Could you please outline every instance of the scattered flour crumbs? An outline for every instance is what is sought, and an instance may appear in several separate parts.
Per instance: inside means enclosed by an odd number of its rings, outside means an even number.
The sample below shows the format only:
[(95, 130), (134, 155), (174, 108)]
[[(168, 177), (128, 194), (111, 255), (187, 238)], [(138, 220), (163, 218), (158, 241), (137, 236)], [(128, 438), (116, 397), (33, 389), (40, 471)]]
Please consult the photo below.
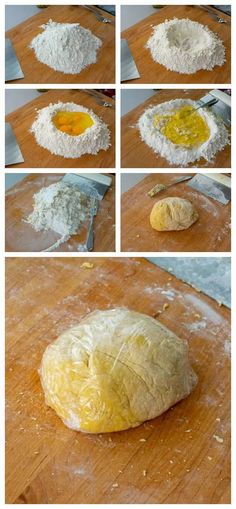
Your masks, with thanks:
[[(101, 150), (107, 150), (110, 145), (110, 132), (107, 125), (91, 110), (87, 108), (72, 102), (65, 103), (59, 102), (53, 105), (52, 103), (38, 111), (38, 115), (30, 130), (34, 135), (36, 140), (39, 145), (48, 150), (53, 154), (68, 158), (78, 158), (85, 154), (91, 154), (95, 155)], [(52, 120), (56, 113), (61, 111), (72, 112), (80, 112), (87, 113), (91, 118), (93, 122), (92, 126), (86, 129), (83, 133), (76, 136), (72, 136), (56, 128)]]
[(89, 215), (90, 205), (90, 199), (75, 186), (71, 186), (62, 182), (58, 182), (42, 189), (34, 195), (34, 208), (32, 212), (25, 221), (31, 225), (38, 232), (51, 230), (61, 236), (59, 240), (47, 249), (44, 251), (52, 251), (68, 240), (72, 235), (77, 234), (81, 225)]
[(90, 30), (84, 28), (78, 23), (58, 23), (54, 22), (50, 19), (46, 24), (41, 25), (44, 31), (35, 37), (30, 44), (30, 48), (33, 49), (38, 60), (55, 70), (68, 74), (78, 74), (84, 69), (97, 61), (97, 52), (102, 45), (102, 41), (98, 37), (94, 36)]
[(180, 19), (174, 18), (158, 25), (153, 28), (153, 34), (149, 39), (146, 46), (150, 51), (154, 61), (165, 66), (169, 70), (185, 74), (192, 74), (202, 69), (211, 70), (217, 65), (222, 66), (225, 61), (225, 49), (223, 43), (219, 37), (205, 26), (197, 22), (194, 22), (188, 19)]
[[(174, 164), (178, 166), (186, 166), (202, 158), (209, 162), (213, 159), (217, 152), (223, 149), (229, 142), (229, 134), (221, 118), (206, 108), (198, 110), (198, 113), (206, 123), (209, 129), (209, 137), (205, 142), (190, 146), (184, 146), (170, 141), (161, 131), (166, 122), (170, 118), (181, 108), (186, 105), (190, 105), (193, 109), (199, 107), (198, 103), (189, 99), (174, 99), (146, 109), (139, 119), (137, 126), (140, 132), (141, 139), (156, 153), (165, 158), (170, 164)], [(157, 126), (155, 120), (156, 116), (167, 116)], [(186, 136), (188, 136), (188, 130), (186, 130)], [(194, 131), (194, 122), (193, 129)]]

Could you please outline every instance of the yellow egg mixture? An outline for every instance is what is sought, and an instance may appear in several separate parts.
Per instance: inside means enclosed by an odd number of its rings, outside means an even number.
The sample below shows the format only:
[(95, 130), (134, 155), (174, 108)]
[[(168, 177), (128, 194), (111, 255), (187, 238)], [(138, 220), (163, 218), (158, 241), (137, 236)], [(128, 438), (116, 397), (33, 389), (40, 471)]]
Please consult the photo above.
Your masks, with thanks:
[(54, 125), (59, 130), (69, 135), (73, 136), (77, 136), (82, 134), (86, 129), (90, 127), (95, 123), (89, 114), (83, 112), (71, 111), (58, 111), (54, 116), (52, 120)]
[(161, 115), (155, 114), (153, 118), (153, 125), (160, 130), (160, 132), (174, 144), (189, 148), (199, 146), (208, 140), (210, 136), (210, 130), (208, 125), (204, 118), (198, 113), (192, 105), (185, 105), (177, 109), (173, 110), (173, 114), (163, 114)]

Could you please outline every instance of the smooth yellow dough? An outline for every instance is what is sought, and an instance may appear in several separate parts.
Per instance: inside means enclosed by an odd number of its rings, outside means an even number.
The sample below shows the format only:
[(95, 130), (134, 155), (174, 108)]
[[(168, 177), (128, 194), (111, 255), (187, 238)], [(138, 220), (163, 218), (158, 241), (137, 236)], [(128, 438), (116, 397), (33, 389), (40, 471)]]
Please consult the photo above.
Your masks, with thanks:
[(157, 127), (165, 137), (169, 139), (174, 144), (189, 148), (200, 146), (210, 138), (210, 129), (206, 121), (193, 106), (189, 105), (182, 106), (171, 114), (154, 115), (153, 122), (154, 127)]
[(183, 230), (189, 228), (193, 223), (197, 221), (198, 217), (198, 213), (195, 209), (190, 201), (182, 198), (176, 197), (167, 197), (155, 203), (152, 209), (150, 216), (150, 223), (153, 229), (160, 231)]
[(41, 380), (47, 404), (53, 408), (67, 426), (73, 429), (93, 433), (98, 433), (119, 431), (134, 427), (161, 414), (177, 402), (189, 395), (196, 382), (196, 377), (189, 363), (187, 342), (180, 339), (156, 320), (146, 315), (120, 308), (116, 308), (105, 311), (97, 311), (88, 315), (77, 325), (66, 331), (53, 343), (48, 346), (43, 356), (40, 371)]

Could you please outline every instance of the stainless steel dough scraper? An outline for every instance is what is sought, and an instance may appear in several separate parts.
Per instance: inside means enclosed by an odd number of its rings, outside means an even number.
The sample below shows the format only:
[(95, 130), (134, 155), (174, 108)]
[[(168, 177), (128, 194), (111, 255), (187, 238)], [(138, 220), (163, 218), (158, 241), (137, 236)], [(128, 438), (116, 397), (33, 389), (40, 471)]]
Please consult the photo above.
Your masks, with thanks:
[(93, 222), (98, 210), (99, 203), (103, 198), (106, 192), (111, 185), (112, 181), (111, 177), (101, 174), (75, 174), (71, 173), (64, 176), (62, 180), (65, 183), (79, 187), (80, 191), (84, 193), (91, 198), (90, 217), (86, 242), (86, 251), (92, 251), (94, 246), (94, 241)]
[(204, 96), (199, 100), (197, 102), (201, 107), (209, 101), (215, 99), (216, 103), (211, 106), (211, 109), (215, 114), (220, 116), (226, 125), (230, 127), (231, 125), (231, 96), (225, 92), (221, 90), (212, 90), (207, 94)]
[(12, 128), (10, 124), (9, 123), (5, 123), (5, 165), (7, 166), (24, 162), (24, 159), (19, 146), (17, 142), (16, 137)]
[(140, 78), (140, 75), (138, 71), (137, 67), (133, 58), (129, 47), (126, 39), (121, 39), (121, 82), (123, 82), (129, 80)]
[(71, 173), (65, 175), (62, 180), (66, 184), (78, 186), (80, 190), (89, 196), (93, 196), (99, 200), (102, 200), (106, 192), (110, 186), (112, 181), (111, 177), (101, 174), (91, 174), (93, 173), (87, 174)]
[(6, 38), (5, 41), (5, 80), (6, 82), (19, 79), (24, 78), (24, 75), (21, 68), (20, 64), (18, 60), (13, 46), (10, 39)]
[(210, 197), (215, 200), (225, 205), (231, 200), (231, 178), (224, 174), (214, 174), (197, 174), (189, 181), (187, 185), (195, 189), (205, 195)]

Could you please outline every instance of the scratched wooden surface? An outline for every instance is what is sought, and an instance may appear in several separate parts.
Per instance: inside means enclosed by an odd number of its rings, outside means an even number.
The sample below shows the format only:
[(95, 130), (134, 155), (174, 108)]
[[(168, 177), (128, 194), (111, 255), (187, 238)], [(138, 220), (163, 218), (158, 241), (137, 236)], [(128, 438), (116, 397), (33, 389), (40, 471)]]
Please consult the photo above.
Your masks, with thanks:
[[(141, 181), (122, 195), (121, 220), (122, 250), (125, 251), (148, 252), (189, 252), (199, 252), (203, 251), (214, 252), (219, 252), (230, 251), (231, 245), (231, 204), (223, 205), (188, 186), (188, 181), (174, 185), (151, 198), (147, 194), (158, 182), (167, 185), (173, 183), (184, 174), (162, 173), (164, 174), (152, 174), (148, 175)], [(179, 231), (157, 232), (151, 227), (149, 218), (154, 203), (169, 196), (180, 197), (190, 200), (193, 204), (199, 215), (199, 220), (186, 230)]]
[[(19, 85), (25, 83), (63, 84), (106, 83), (115, 83), (115, 26), (110, 23), (105, 24), (97, 20), (96, 16), (81, 6), (61, 5), (56, 5), (48, 7), (10, 30), (6, 33), (6, 37), (10, 38), (13, 45), (24, 75), (23, 79), (10, 81)], [(59, 23), (79, 23), (85, 28), (91, 30), (93, 34), (102, 40), (102, 46), (97, 55), (97, 62), (87, 67), (78, 74), (67, 74), (57, 71), (38, 61), (33, 50), (28, 47), (35, 36), (42, 32), (41, 25), (47, 23), (50, 19)], [(99, 9), (97, 10), (105, 17), (114, 20), (114, 16)]]
[[(24, 158), (24, 162), (12, 165), (13, 169), (22, 168), (110, 168), (115, 166), (115, 107), (114, 100), (102, 94), (100, 96), (112, 105), (112, 107), (105, 107), (97, 103), (95, 98), (89, 95), (84, 90), (65, 90), (55, 89), (46, 92), (39, 97), (33, 100), (6, 116), (6, 122), (9, 122), (15, 134)], [(57, 103), (58, 101), (67, 102), (74, 102), (93, 110), (108, 126), (111, 132), (111, 146), (106, 150), (100, 150), (97, 155), (84, 155), (79, 158), (66, 158), (52, 154), (47, 150), (37, 144), (34, 135), (29, 131), (36, 117), (36, 111), (47, 106), (51, 103)]]
[[(5, 207), (5, 250), (9, 252), (12, 251), (19, 251), (23, 252), (30, 251), (42, 251), (55, 243), (61, 237), (52, 231), (44, 232), (35, 232), (31, 225), (24, 221), (33, 210), (33, 195), (38, 192), (42, 187), (46, 187), (61, 180), (64, 174), (30, 174), (6, 192)], [(114, 226), (115, 220), (115, 177), (111, 174), (112, 184), (99, 205), (98, 213), (94, 219), (94, 252), (115, 251), (115, 230)], [(69, 240), (58, 247), (55, 251), (80, 251), (86, 240), (88, 232), (88, 220), (81, 227), (79, 233), (72, 236)]]
[[(145, 101), (123, 116), (121, 123), (121, 164), (122, 168), (163, 168), (176, 167), (176, 165), (172, 164), (155, 152), (141, 139), (138, 128), (133, 127), (137, 125), (138, 120), (147, 108), (169, 100), (182, 98), (187, 99), (198, 100), (209, 92), (208, 90), (198, 89), (179, 90), (177, 89), (172, 90), (162, 89)], [(208, 163), (202, 158), (198, 161), (189, 165), (189, 167), (218, 168), (230, 168), (231, 162), (231, 150), (229, 144), (225, 148), (217, 153), (212, 162)], [(132, 91), (135, 95), (135, 90)]]
[[(116, 504), (120, 503), (181, 504), (225, 504), (230, 502), (230, 361), (229, 357), (230, 315), (229, 310), (147, 261), (140, 258), (89, 258), (95, 267), (86, 270), (80, 267), (85, 258), (12, 258), (6, 259), (6, 430), (7, 434), (6, 457), (6, 503), (67, 503)], [(89, 435), (67, 429), (54, 412), (46, 406), (37, 371), (46, 346), (68, 327), (73, 325), (90, 311), (114, 306), (125, 306), (155, 317), (181, 337), (189, 341), (190, 359), (199, 379), (197, 387), (190, 396), (159, 417), (135, 429), (113, 434)]]
[[(169, 5), (154, 13), (122, 32), (121, 37), (127, 40), (130, 49), (140, 74), (140, 78), (124, 82), (134, 84), (150, 83), (159, 84), (206, 84), (210, 83), (214, 84), (231, 83), (231, 30), (230, 17), (226, 14), (216, 11), (219, 16), (229, 22), (229, 24), (223, 23), (219, 23), (212, 18), (210, 14), (198, 6), (188, 5)], [(215, 66), (212, 71), (200, 70), (193, 74), (181, 74), (167, 69), (153, 60), (149, 49), (145, 48), (147, 42), (153, 31), (153, 26), (163, 23), (167, 19), (172, 19), (174, 18), (187, 18), (207, 26), (216, 34), (220, 37), (224, 44), (226, 52), (226, 61), (223, 66)]]

